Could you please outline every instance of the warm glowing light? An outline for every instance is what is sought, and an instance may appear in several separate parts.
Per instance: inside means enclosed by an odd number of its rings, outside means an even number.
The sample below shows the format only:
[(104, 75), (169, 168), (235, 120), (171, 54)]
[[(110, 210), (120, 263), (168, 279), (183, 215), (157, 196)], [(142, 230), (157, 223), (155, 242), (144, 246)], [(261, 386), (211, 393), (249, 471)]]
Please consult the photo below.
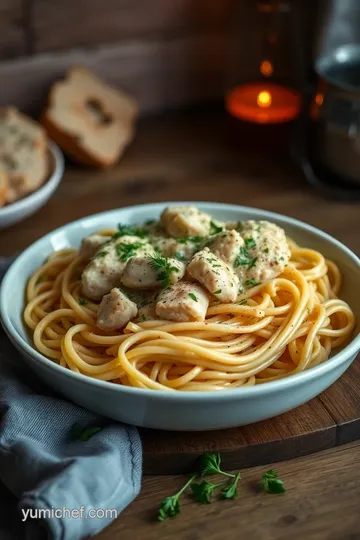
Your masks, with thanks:
[(318, 106), (321, 106), (323, 104), (324, 98), (323, 94), (319, 93), (317, 95), (316, 93), (315, 101)]
[(260, 65), (260, 72), (265, 76), (271, 76), (273, 73), (273, 67), (271, 62), (267, 60), (263, 60)]
[(261, 124), (272, 124), (292, 121), (299, 115), (300, 107), (300, 95), (296, 92), (289, 88), (269, 81), (263, 81), (259, 82), (251, 82), (235, 87), (228, 92), (225, 97), (226, 109), (232, 116), (248, 122), (253, 122)]
[(257, 105), (258, 103), (259, 107), (266, 108), (271, 106), (272, 99), (271, 96), (270, 92), (266, 91), (260, 91), (257, 97)]

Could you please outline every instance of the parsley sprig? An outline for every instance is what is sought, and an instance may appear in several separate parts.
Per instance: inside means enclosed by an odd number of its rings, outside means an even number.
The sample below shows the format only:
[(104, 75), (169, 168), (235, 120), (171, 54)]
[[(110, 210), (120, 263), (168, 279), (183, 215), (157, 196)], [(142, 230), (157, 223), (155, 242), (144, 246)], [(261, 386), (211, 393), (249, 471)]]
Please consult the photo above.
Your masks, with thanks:
[(172, 266), (168, 259), (160, 255), (157, 254), (153, 256), (149, 256), (150, 264), (153, 269), (157, 271), (157, 279), (161, 281), (163, 288), (167, 288), (171, 283), (171, 276), (173, 272), (179, 272), (179, 268)]
[(123, 236), (136, 236), (140, 238), (144, 238), (149, 235), (149, 231), (147, 229), (130, 225), (126, 225), (118, 224), (118, 230), (117, 232), (113, 234), (112, 239), (116, 239)]
[(141, 248), (144, 244), (140, 242), (130, 243), (128, 243), (124, 242), (119, 244), (116, 249), (119, 259), (124, 262), (135, 255), (138, 249)]
[[(158, 520), (163, 521), (167, 518), (176, 516), (181, 512), (180, 501), (180, 496), (190, 487), (194, 499), (203, 504), (210, 504), (214, 493), (218, 488), (222, 488), (220, 492), (220, 498), (225, 499), (235, 499), (238, 494), (238, 484), (241, 477), (239, 471), (235, 474), (227, 473), (221, 469), (221, 458), (219, 453), (213, 453), (209, 452), (202, 455), (200, 459), (200, 467), (199, 474), (193, 474), (179, 491), (174, 495), (163, 498), (159, 508)], [(263, 474), (262, 488), (266, 493), (277, 494), (286, 492), (282, 481), (278, 477), (276, 471), (270, 470)], [(203, 478), (204, 476), (211, 474), (219, 474), (228, 478), (226, 480), (215, 483)]]
[(264, 473), (262, 482), (261, 486), (264, 491), (271, 494), (280, 494), (286, 492), (283, 481), (279, 479), (276, 471), (273, 469)]

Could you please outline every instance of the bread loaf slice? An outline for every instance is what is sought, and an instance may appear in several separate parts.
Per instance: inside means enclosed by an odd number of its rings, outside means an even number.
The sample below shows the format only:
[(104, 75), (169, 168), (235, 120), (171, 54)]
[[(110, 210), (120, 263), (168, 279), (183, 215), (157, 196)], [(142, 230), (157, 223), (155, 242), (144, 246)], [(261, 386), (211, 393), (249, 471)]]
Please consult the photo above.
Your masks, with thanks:
[(42, 122), (49, 135), (63, 150), (68, 155), (83, 164), (98, 167), (105, 167), (114, 164), (119, 158), (134, 136), (134, 125), (138, 112), (138, 106), (135, 100), (124, 92), (111, 87), (89, 70), (79, 67), (74, 67), (67, 74), (65, 79), (54, 84), (50, 91), (47, 108), (42, 117)]
[(4, 206), (6, 204), (7, 200), (7, 193), (8, 183), (7, 176), (4, 172), (0, 171), (0, 207)]
[(5, 173), (7, 179), (6, 202), (11, 203), (37, 189), (46, 179), (48, 172), (47, 141), (47, 137), (45, 131), (41, 125), (24, 115), (20, 113), (14, 108), (8, 108), (0, 109), (0, 172)]

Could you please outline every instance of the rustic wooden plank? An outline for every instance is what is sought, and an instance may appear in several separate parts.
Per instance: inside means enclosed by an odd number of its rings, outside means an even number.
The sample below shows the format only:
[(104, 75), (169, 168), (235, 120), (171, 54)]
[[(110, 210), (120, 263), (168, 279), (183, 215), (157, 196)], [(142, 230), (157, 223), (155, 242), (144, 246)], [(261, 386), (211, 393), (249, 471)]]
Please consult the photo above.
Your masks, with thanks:
[[(360, 468), (360, 441), (351, 445), (336, 448), (290, 461), (266, 465), (242, 471), (237, 498), (231, 501), (223, 501), (214, 496), (212, 504), (200, 504), (192, 500), (191, 496), (185, 494), (181, 499), (181, 511), (180, 515), (163, 523), (156, 522), (157, 509), (162, 499), (177, 492), (184, 484), (188, 476), (144, 477), (141, 494), (121, 515), (118, 519), (97, 536), (95, 540), (132, 540), (136, 531), (136, 540), (169, 540), (173, 538), (192, 540), (222, 540), (237, 540), (242, 537), (251, 540), (351, 540), (359, 540)], [(259, 492), (258, 486), (264, 472), (272, 467), (276, 469), (283, 480), (287, 490), (283, 496), (269, 495)], [(219, 477), (213, 476), (209, 479), (216, 482)]]
[(358, 357), (337, 383), (332, 386), (324, 393), (320, 397), (320, 399), (335, 421), (338, 425), (337, 432), (337, 444), (344, 444), (360, 438), (360, 358)]
[(83, 0), (33, 0), (33, 16), (32, 20), (35, 52), (40, 52), (79, 47), (91, 47), (103, 44), (142, 38), (163, 38), (200, 32), (209, 29), (225, 29), (230, 22), (235, 0), (224, 0), (220, 3), (216, 0), (198, 0), (194, 2), (190, 0), (153, 0), (150, 5), (148, 0), (104, 0), (100, 2), (96, 0), (88, 0), (85, 8)]
[[(27, 24), (26, 17), (26, 13), (24, 9), (22, 0), (1, 0), (0, 5), (0, 59), (5, 58), (11, 58), (23, 55), (27, 52), (26, 35), (25, 29)], [(2, 87), (4, 83), (4, 80), (0, 77)]]
[(178, 474), (194, 470), (199, 457), (206, 451), (221, 452), (224, 469), (251, 467), (255, 465), (281, 460), (285, 460), (333, 447), (336, 443), (336, 423), (318, 398), (315, 399), (294, 410), (280, 416), (251, 425), (227, 430), (207, 432), (165, 432), (154, 430), (141, 430), (144, 453), (144, 474)]
[(225, 89), (224, 82), (224, 67), (231, 45), (231, 36), (215, 32), (165, 40), (156, 39), (144, 42), (126, 42), (116, 46), (84, 51), (72, 51), (54, 55), (41, 55), (12, 62), (0, 62), (0, 80), (7, 83), (0, 85), (0, 106), (12, 103), (26, 111), (38, 113), (44, 105), (49, 88), (53, 81), (62, 77), (65, 71), (74, 65), (84, 65), (96, 72), (110, 83), (130, 92), (138, 99), (143, 112), (156, 111), (197, 102), (216, 99), (222, 96)]

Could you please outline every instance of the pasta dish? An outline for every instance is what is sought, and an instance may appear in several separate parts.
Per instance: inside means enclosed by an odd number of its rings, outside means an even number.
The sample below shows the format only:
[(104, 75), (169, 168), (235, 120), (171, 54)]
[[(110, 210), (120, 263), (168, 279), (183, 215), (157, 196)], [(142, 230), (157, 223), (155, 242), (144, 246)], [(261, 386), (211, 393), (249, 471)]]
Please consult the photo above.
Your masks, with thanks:
[(355, 316), (348, 304), (339, 298), (341, 274), (335, 262), (326, 259), (321, 253), (298, 245), (276, 224), (266, 221), (221, 222), (193, 206), (170, 206), (163, 211), (159, 219), (136, 225), (119, 225), (116, 230), (104, 229), (84, 238), (79, 249), (65, 249), (52, 254), (28, 280), (24, 321), (32, 332), (34, 346), (40, 353), (64, 367), (90, 377), (133, 387), (170, 391), (211, 391), (258, 384), (289, 376), (326, 361), (333, 349), (342, 345), (350, 338), (355, 326)]

